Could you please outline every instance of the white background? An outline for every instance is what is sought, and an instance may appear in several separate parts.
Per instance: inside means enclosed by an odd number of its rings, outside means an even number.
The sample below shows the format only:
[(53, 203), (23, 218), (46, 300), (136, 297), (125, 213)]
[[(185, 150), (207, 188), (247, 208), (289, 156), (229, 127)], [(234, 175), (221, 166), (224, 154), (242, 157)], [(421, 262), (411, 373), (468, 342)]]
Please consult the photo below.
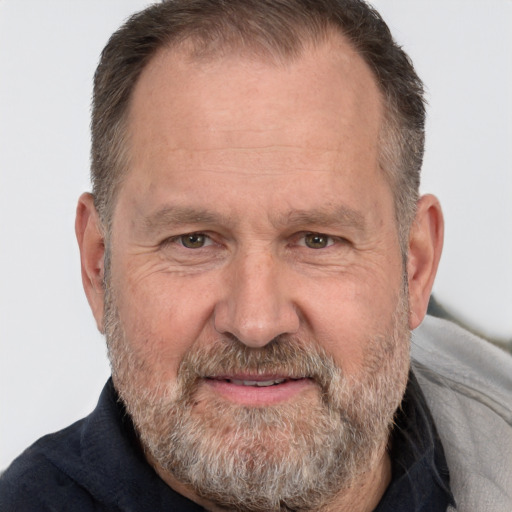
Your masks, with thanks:
[[(22, 449), (42, 435), (65, 426), (91, 411), (109, 372), (103, 340), (97, 332), (81, 287), (79, 260), (73, 229), (76, 200), (81, 191), (88, 190), (89, 110), (92, 77), (99, 54), (109, 35), (130, 13), (148, 4), (142, 0), (0, 0), (0, 469), (5, 467)], [(429, 108), (426, 155), (422, 190), (436, 193), (443, 203), (447, 225), (445, 250), (435, 289), (436, 297), (474, 326), (496, 337), (512, 339), (512, 31), (512, 4), (511, 0), (379, 0), (375, 2), (426, 83)]]

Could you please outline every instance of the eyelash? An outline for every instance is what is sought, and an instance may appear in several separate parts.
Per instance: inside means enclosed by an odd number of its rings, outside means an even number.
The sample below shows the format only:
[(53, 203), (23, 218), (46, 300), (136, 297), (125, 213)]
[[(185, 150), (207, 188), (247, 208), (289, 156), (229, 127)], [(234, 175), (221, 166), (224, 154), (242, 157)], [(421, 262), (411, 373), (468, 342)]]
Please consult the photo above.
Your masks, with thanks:
[[(167, 238), (161, 242), (160, 246), (166, 246), (174, 244), (180, 244), (183, 248), (192, 250), (194, 249), (198, 249), (209, 246), (213, 244), (212, 238), (204, 232), (189, 232), (191, 233), (186, 233)], [(204, 237), (205, 241), (210, 242), (195, 248), (191, 247), (187, 247), (182, 241), (187, 237)]]
[[(298, 234), (295, 240), (295, 244), (312, 250), (317, 250), (326, 249), (338, 243), (346, 244), (349, 243), (345, 238), (332, 236), (324, 233), (309, 231)], [(178, 244), (185, 249), (196, 250), (211, 246), (215, 243), (210, 236), (203, 232), (190, 232), (171, 237), (163, 241), (161, 245), (165, 246), (172, 244)], [(205, 243), (196, 247), (187, 247), (183, 241), (187, 238), (204, 238)], [(311, 237), (318, 240), (320, 247), (311, 247), (307, 241), (307, 237)], [(322, 245), (322, 240), (326, 240), (326, 245)], [(315, 244), (314, 240), (311, 241)]]
[[(299, 240), (301, 241), (300, 245), (315, 250), (325, 249), (331, 246), (336, 242), (335, 238), (329, 235), (323, 233), (315, 232), (306, 232), (301, 235)], [(310, 245), (308, 245), (308, 242), (312, 244), (318, 244), (318, 247), (313, 247)]]

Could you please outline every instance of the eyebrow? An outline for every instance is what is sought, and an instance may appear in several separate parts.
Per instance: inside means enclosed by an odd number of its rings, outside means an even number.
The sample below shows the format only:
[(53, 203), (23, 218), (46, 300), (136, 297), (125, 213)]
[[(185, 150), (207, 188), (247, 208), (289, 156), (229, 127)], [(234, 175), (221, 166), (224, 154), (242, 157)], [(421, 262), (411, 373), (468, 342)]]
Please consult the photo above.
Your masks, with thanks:
[(333, 226), (341, 226), (353, 228), (362, 231), (366, 228), (366, 222), (365, 217), (362, 212), (353, 209), (346, 206), (339, 206), (333, 210), (325, 208), (306, 210), (293, 210), (275, 217), (272, 222), (276, 227), (283, 226), (296, 226), (304, 225), (332, 227)]
[[(277, 215), (270, 213), (269, 218), (272, 225), (277, 228), (287, 228), (297, 226), (315, 226), (328, 227), (341, 226), (364, 231), (366, 223), (363, 213), (346, 206), (339, 206), (333, 210), (329, 208), (311, 209), (294, 209)], [(142, 219), (142, 228), (146, 234), (157, 233), (173, 225), (194, 225), (194, 224), (231, 226), (236, 223), (236, 217), (223, 215), (206, 209), (180, 206), (165, 206)]]
[(224, 216), (205, 209), (200, 209), (188, 207), (176, 206), (165, 207), (144, 218), (142, 221), (143, 228), (145, 232), (154, 233), (173, 225), (202, 224), (216, 225), (223, 224), (229, 221)]

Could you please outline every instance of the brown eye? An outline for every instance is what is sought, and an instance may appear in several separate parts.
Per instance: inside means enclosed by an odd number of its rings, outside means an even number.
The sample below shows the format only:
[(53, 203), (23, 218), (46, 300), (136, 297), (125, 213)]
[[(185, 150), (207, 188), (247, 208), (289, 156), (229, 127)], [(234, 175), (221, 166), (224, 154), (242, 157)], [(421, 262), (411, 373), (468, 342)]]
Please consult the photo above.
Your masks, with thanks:
[(193, 233), (191, 234), (181, 235), (179, 239), (181, 243), (185, 248), (194, 249), (201, 248), (205, 246), (207, 242), (207, 236), (199, 233)]
[(332, 244), (332, 242), (329, 236), (323, 234), (315, 233), (307, 233), (304, 237), (304, 242), (306, 246), (312, 249), (322, 249)]

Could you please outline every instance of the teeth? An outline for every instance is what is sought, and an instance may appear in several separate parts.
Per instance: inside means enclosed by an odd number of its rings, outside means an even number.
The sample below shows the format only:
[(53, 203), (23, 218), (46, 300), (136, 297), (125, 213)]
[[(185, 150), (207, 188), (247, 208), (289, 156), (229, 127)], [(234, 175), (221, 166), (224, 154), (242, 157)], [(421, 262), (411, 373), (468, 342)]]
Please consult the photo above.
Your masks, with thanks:
[(250, 386), (259, 387), (266, 387), (274, 385), (279, 384), (285, 381), (287, 379), (281, 378), (272, 380), (264, 381), (255, 381), (243, 380), (231, 379), (230, 382), (236, 385)]

